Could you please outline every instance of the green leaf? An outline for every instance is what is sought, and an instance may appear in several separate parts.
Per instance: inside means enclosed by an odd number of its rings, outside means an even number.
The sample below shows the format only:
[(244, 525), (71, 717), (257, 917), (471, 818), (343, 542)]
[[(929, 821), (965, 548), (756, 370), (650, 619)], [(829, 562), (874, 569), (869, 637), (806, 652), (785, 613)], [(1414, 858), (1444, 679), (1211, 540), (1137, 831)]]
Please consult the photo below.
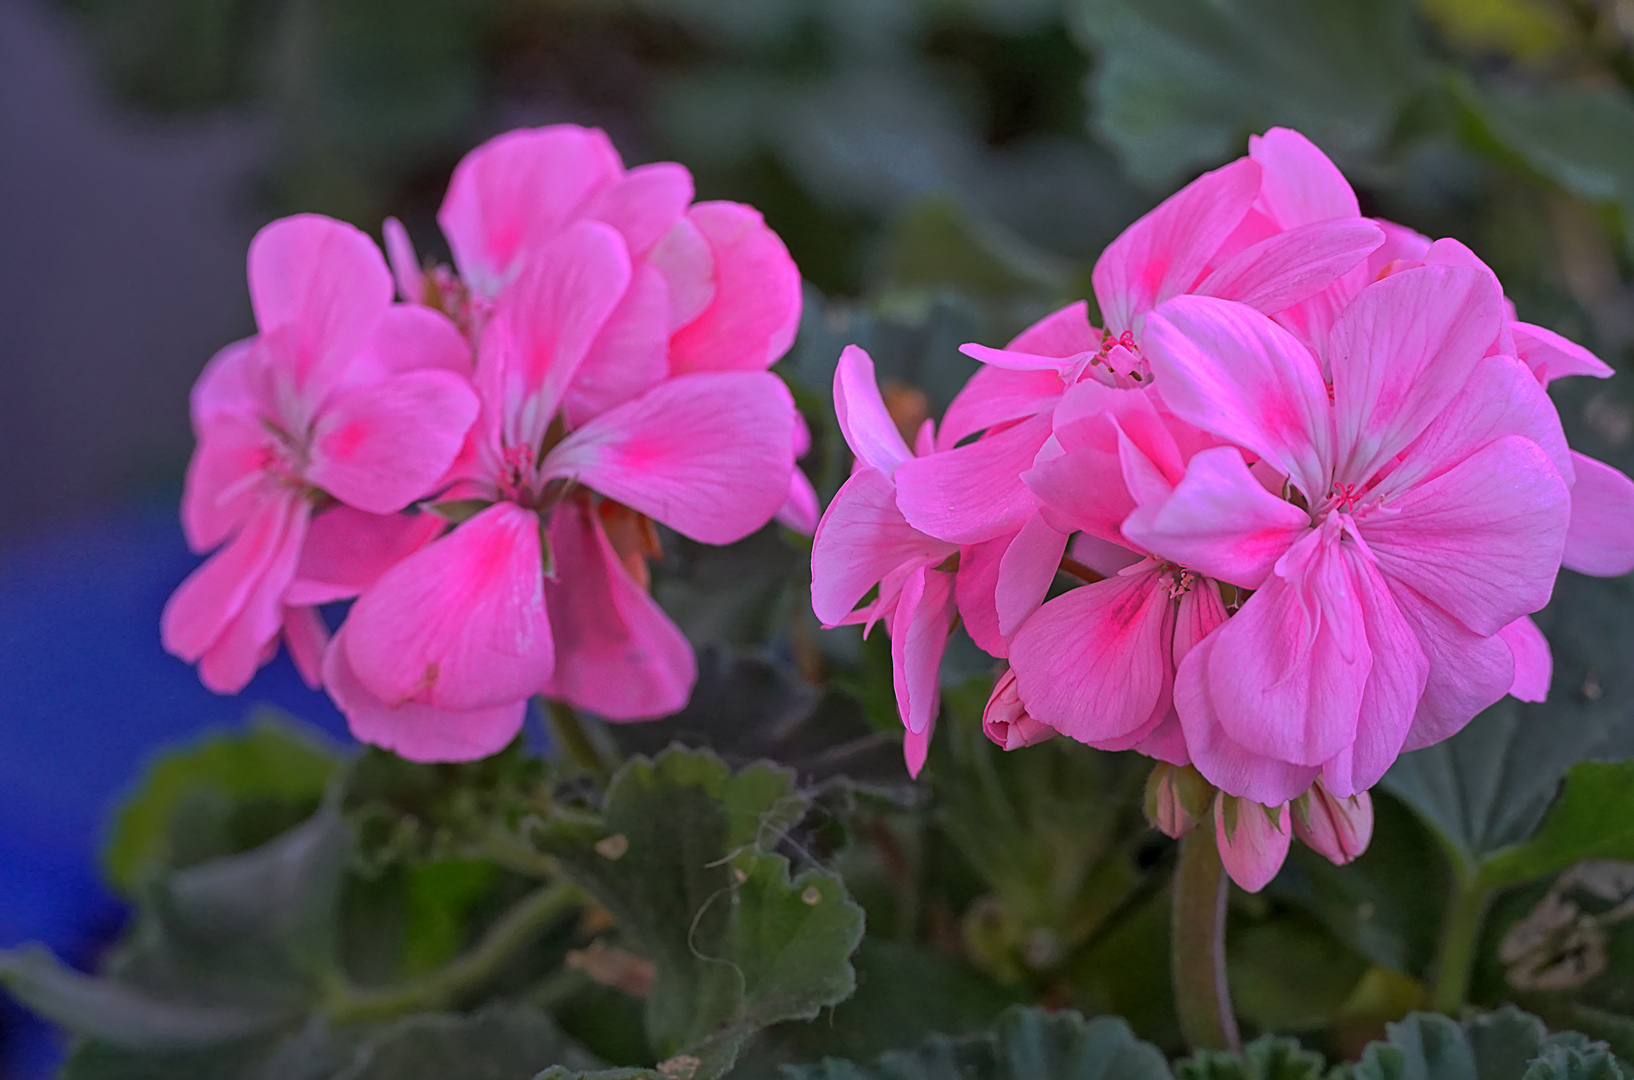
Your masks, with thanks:
[(1370, 1044), (1353, 1070), (1354, 1080), (1626, 1080), (1622, 1070), (1605, 1046), (1574, 1032), (1550, 1034), (1539, 1019), (1508, 1006), (1461, 1023), (1436, 1014), (1414, 1013), (1400, 1023), (1387, 1025), (1387, 1041)]
[(1240, 1054), (1215, 1051), (1202, 1051), (1175, 1063), (1174, 1070), (1177, 1080), (1322, 1080), (1327, 1068), (1322, 1054), (1303, 1049), (1296, 1039), (1267, 1035), (1246, 1044)]
[(333, 1080), (494, 1080), (518, 1080), (547, 1065), (579, 1069), (595, 1068), (596, 1063), (563, 1036), (547, 1014), (529, 1006), (497, 1004), (471, 1015), (421, 1014), (396, 1022), (364, 1043), (348, 1066), (334, 1074)]
[(165, 752), (148, 764), (136, 789), (119, 810), (102, 854), (105, 874), (115, 888), (133, 896), (147, 868), (177, 868), (256, 847), (312, 815), (339, 764), (339, 754), (317, 733), (275, 714), (262, 713), (244, 729), (210, 733), (193, 744)]
[(29, 946), (0, 953), (0, 982), (21, 1002), (39, 1015), (66, 1027), (83, 1037), (133, 1050), (166, 1050), (222, 1043), (262, 1033), (288, 1018), (281, 1010), (204, 1002), (167, 1000), (114, 980), (92, 977), (65, 967), (42, 947)]
[(1580, 199), (1615, 208), (1624, 222), (1625, 240), (1634, 245), (1634, 232), (1628, 229), (1634, 218), (1634, 104), (1626, 94), (1561, 84), (1524, 92), (1496, 84), (1479, 87), (1465, 84), (1459, 87), (1461, 97), (1491, 138), (1538, 173)]
[(1586, 859), (1634, 859), (1634, 761), (1614, 764), (1586, 762), (1573, 767), (1567, 774), (1565, 787), (1538, 830), (1523, 843), (1498, 852), (1485, 862), (1480, 872), (1483, 883), (1494, 888), (1550, 875)]
[(1074, 1012), (1047, 1013), (1040, 1009), (1018, 1007), (1005, 1011), (990, 1033), (964, 1038), (933, 1037), (914, 1050), (891, 1051), (867, 1066), (833, 1058), (809, 1065), (783, 1067), (786, 1080), (1170, 1080), (1172, 1073), (1158, 1049), (1137, 1039), (1122, 1019), (1104, 1017), (1088, 1020)]
[(555, 818), (536, 837), (576, 880), (616, 917), (620, 926), (656, 963), (656, 981), (647, 1004), (647, 1028), (655, 1049), (666, 1057), (683, 1051), (700, 1059), (697, 1078), (716, 1077), (730, 1067), (742, 1042), (757, 1029), (785, 1020), (806, 1019), (851, 995), (855, 978), (849, 959), (861, 939), (863, 915), (834, 875), (811, 869), (791, 878), (788, 860), (771, 852), (807, 805), (792, 789), (792, 773), (763, 763), (734, 775), (712, 754), (671, 749), (654, 760), (633, 758), (612, 781), (600, 819)]
[(1079, 0), (1080, 25), (1096, 48), (1096, 64), (1090, 79), (1094, 129), (1115, 147), (1133, 175), (1154, 185), (1173, 186), (1193, 172), (1241, 152), (1245, 135), (1279, 124), (1297, 128), (1340, 159), (1368, 154), (1384, 144), (1405, 102), (1420, 83), (1422, 63), (1410, 5), (1404, 0), (1338, 0), (1317, 4), (1301, 0)]

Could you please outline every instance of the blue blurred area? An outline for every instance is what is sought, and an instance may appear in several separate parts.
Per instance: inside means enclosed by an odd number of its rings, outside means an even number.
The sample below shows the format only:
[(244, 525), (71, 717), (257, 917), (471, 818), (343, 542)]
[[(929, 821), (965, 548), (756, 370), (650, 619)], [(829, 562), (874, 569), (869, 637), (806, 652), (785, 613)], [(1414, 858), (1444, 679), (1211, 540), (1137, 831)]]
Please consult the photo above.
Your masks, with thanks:
[[(214, 725), (237, 724), (258, 705), (271, 704), (344, 738), (344, 722), (324, 695), (307, 689), (282, 653), (239, 697), (221, 698), (201, 686), (191, 668), (162, 651), (158, 617), (168, 594), (199, 561), (184, 547), (173, 497), (127, 505), (75, 523), (39, 528), (0, 547), (0, 947), (35, 939), (80, 966), (90, 966), (123, 925), (123, 907), (96, 877), (102, 822), (154, 749)], [(19, 1080), (48, 1076), (62, 1049), (51, 1031), (7, 1001), (0, 1005), (0, 1077)]]

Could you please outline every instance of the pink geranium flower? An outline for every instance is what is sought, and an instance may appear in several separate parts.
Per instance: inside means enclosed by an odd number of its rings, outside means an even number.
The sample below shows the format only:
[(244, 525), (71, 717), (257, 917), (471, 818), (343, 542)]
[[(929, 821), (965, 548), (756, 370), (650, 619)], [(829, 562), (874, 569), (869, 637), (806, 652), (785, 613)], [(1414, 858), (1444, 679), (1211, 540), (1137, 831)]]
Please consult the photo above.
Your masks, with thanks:
[[(438, 217), (459, 274), (420, 271), (406, 233), (394, 220), (386, 225), (404, 298), (446, 306), (477, 334), (497, 297), (563, 233), (582, 221), (609, 224), (623, 240), (630, 262), (630, 282), (590, 345), (561, 401), (561, 411), (569, 427), (636, 397), (673, 375), (709, 371), (764, 371), (788, 350), (797, 331), (802, 305), (800, 275), (781, 240), (751, 207), (731, 202), (693, 202), (693, 180), (683, 165), (665, 162), (628, 169), (601, 130), (563, 124), (505, 133), (470, 151), (455, 169)], [(809, 534), (816, 522), (817, 499), (802, 471), (794, 470), (780, 520)], [(796, 457), (806, 452), (803, 426), (795, 433)]]
[[(682, 707), (695, 680), (695, 660), (686, 640), (648, 594), (626, 559), (641, 560), (653, 519), (705, 543), (731, 543), (767, 523), (787, 497), (796, 438), (793, 403), (782, 381), (756, 364), (744, 370), (666, 372), (654, 383), (610, 396), (583, 393), (586, 364), (600, 363), (609, 325), (624, 310), (640, 275), (626, 235), (601, 220), (580, 219), (550, 233), (517, 271), (502, 248), (486, 248), (478, 281), (503, 285), (484, 314), (475, 381), (482, 409), (446, 501), (476, 513), (449, 534), (399, 562), (360, 597), (326, 657), (325, 681), (359, 737), (417, 760), (462, 760), (493, 753), (516, 736), (530, 696), (540, 692), (620, 721), (661, 715)], [(664, 335), (626, 323), (629, 340), (648, 341), (663, 362)], [(669, 316), (660, 309), (648, 315), (662, 331)]]
[(258, 335), (225, 348), (211, 362), (194, 389), (192, 411), (198, 446), (189, 468), (181, 515), (188, 541), (197, 552), (225, 545), (181, 585), (165, 607), (161, 629), (166, 649), (198, 667), (204, 683), (219, 693), (237, 693), (272, 654), (282, 632), (304, 676), (315, 682), (327, 632), (312, 605), (355, 595), (402, 555), (427, 542), (440, 526), (432, 519), (395, 513), (430, 492), (454, 459), (477, 410), (465, 344), (448, 319), (426, 309), (391, 305), (391, 277), (373, 242), (348, 224), (305, 214), (276, 222), (260, 231), (250, 246), (248, 273)]
[(1173, 414), (1233, 444), (1196, 453), (1171, 496), (1140, 506), (1123, 525), (1129, 539), (1204, 574), (1254, 591), (1240, 609), (1189, 653), (1176, 672), (1175, 697), (1191, 759), (1223, 791), (1269, 805), (1285, 804), (1320, 778), (1330, 794), (1343, 799), (1375, 784), (1403, 748), (1443, 739), (1514, 684), (1516, 662), (1501, 632), (1547, 602), (1565, 543), (1569, 514), (1565, 444), (1553, 406), (1519, 360), (1488, 352), (1503, 323), (1502, 297), (1490, 276), (1467, 267), (1425, 266), (1390, 275), (1360, 292), (1326, 332), (1319, 355), (1262, 314), (1242, 304), (1197, 296), (1173, 299), (1148, 318), (1147, 340), (1157, 391)]
[[(826, 627), (862, 623), (868, 628), (882, 618), (891, 637), (894, 684), (900, 715), (907, 730), (905, 756), (909, 772), (916, 777), (924, 764), (940, 704), (938, 672), (955, 616), (956, 569), (951, 565), (960, 547), (924, 534), (907, 523), (896, 503), (895, 475), (915, 456), (891, 419), (877, 385), (872, 360), (864, 350), (850, 345), (843, 351), (834, 378), (834, 402), (842, 433), (856, 457), (856, 469), (831, 502), (816, 530), (812, 556), (813, 611)], [(917, 441), (919, 453), (929, 453), (934, 443), (934, 429), (928, 420)], [(859, 608), (858, 604), (877, 587), (876, 598)]]

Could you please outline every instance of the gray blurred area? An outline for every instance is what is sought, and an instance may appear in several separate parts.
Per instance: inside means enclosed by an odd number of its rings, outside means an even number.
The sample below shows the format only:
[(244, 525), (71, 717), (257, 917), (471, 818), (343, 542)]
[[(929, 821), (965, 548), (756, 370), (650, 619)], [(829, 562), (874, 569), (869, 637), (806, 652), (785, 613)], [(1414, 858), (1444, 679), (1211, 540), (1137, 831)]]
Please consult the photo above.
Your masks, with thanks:
[(188, 387), (215, 349), (251, 328), (243, 268), (244, 249), (258, 222), (251, 195), (267, 141), (243, 113), (156, 118), (124, 108), (102, 85), (76, 26), (61, 11), (36, 0), (0, 0), (0, 464), (0, 538), (31, 532), (127, 494), (175, 484), (191, 447), (186, 407)]

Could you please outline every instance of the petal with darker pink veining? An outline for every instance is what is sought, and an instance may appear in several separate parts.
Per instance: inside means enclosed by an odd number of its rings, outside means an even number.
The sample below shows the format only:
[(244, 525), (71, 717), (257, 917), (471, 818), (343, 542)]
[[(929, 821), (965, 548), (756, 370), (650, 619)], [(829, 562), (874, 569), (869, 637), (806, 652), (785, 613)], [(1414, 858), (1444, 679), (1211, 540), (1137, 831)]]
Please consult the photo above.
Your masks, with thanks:
[(1330, 331), (1324, 353), (1332, 373), (1335, 426), (1335, 479), (1362, 484), (1418, 437), (1443, 410), (1451, 405), (1498, 334), (1502, 318), (1502, 295), (1487, 273), (1468, 267), (1424, 266), (1395, 273), (1367, 287), (1351, 302)]
[(1148, 317), (1144, 341), (1156, 392), (1175, 416), (1267, 459), (1314, 502), (1328, 495), (1333, 444), (1331, 408), (1315, 357), (1297, 339), (1261, 313), (1245, 305), (1209, 297), (1185, 296), (1173, 299)]
[(1405, 584), (1396, 581), (1390, 590), (1403, 617), (1407, 620), (1429, 662), (1426, 684), (1402, 748), (1404, 752), (1435, 744), (1457, 733), (1477, 714), (1502, 698), (1512, 684), (1516, 669), (1510, 650), (1499, 637), (1478, 635)]
[(1001, 634), (1008, 638), (1042, 604), (1056, 575), (1069, 538), (1069, 534), (1054, 529), (1039, 515), (1035, 514), (1026, 521), (1001, 558), (999, 575), (995, 585), (995, 604)]
[(842, 623), (863, 597), (894, 568), (908, 564), (936, 564), (957, 551), (957, 546), (931, 538), (908, 525), (895, 504), (895, 486), (878, 470), (864, 467), (851, 476), (836, 495), (816, 530), (812, 553), (812, 591), (814, 612), (826, 627)]
[(954, 575), (922, 566), (909, 575), (905, 583), (890, 627), (894, 686), (901, 718), (910, 733), (928, 733), (939, 709), (939, 670), (956, 610), (954, 595)]
[(1260, 186), (1261, 168), (1245, 157), (1199, 177), (1130, 226), (1105, 249), (1092, 270), (1093, 289), (1108, 330), (1115, 335), (1135, 328), (1136, 317), (1194, 286), (1216, 251), (1248, 212)]
[(535, 514), (511, 503), (496, 503), (391, 568), (355, 602), (348, 619), (348, 662), (364, 687), (390, 705), (408, 702), (459, 710), (484, 709), (525, 698), (549, 677), (555, 659), (551, 629), (544, 601), (539, 519)]
[(930, 535), (959, 544), (977, 543), (1017, 529), (1036, 509), (1037, 501), (1020, 476), (1031, 465), (1050, 434), (1050, 417), (1042, 414), (966, 445), (905, 462), (897, 469), (898, 503), (909, 523)]
[(726, 370), (763, 371), (787, 352), (798, 328), (802, 307), (801, 276), (782, 241), (750, 206), (728, 202), (705, 202), (694, 205), (687, 217), (709, 244), (713, 260), (714, 293), (704, 311), (674, 333), (670, 346), (671, 370), (676, 373)]
[(1510, 328), (1519, 356), (1539, 380), (1548, 383), (1557, 378), (1582, 375), (1597, 378), (1607, 378), (1614, 374), (1613, 369), (1584, 347), (1547, 328), (1523, 322), (1511, 322)]
[(860, 462), (889, 476), (893, 475), (897, 467), (914, 456), (886, 407), (878, 385), (873, 360), (866, 351), (851, 344), (843, 350), (836, 367), (832, 390), (837, 421), (847, 444)]
[(315, 214), (303, 214), (278, 220), (262, 229), (251, 242), (248, 259), (249, 286), (257, 324), (263, 335), (277, 331), (280, 344), (279, 364), (292, 386), (315, 404), (351, 358), (364, 347), (392, 302), (393, 282), (384, 258), (371, 239), (354, 226)]
[(1379, 227), (1361, 217), (1314, 222), (1292, 228), (1248, 247), (1212, 271), (1194, 290), (1199, 294), (1235, 300), (1268, 314), (1275, 314), (1321, 291), (1361, 262), (1385, 240)]
[(323, 674), (325, 688), (346, 717), (352, 734), (360, 741), (389, 750), (409, 760), (428, 763), (471, 761), (490, 756), (507, 746), (521, 730), (528, 709), (526, 697), (479, 709), (459, 710), (411, 702), (394, 705), (382, 701), (360, 682), (350, 663), (348, 645), (349, 625), (342, 625), (326, 653)]
[(1009, 659), (1027, 710), (1034, 718), (1075, 739), (1103, 749), (1125, 749), (1144, 738), (1168, 710), (1172, 672), (1171, 639), (1174, 607), (1154, 572), (1142, 571), (1118, 576), (1071, 590), (1041, 606), (1023, 625), (1012, 640)]
[(1566, 538), (1571, 503), (1567, 489), (1544, 451), (1529, 439), (1511, 434), (1490, 443), (1450, 470), (1406, 490), (1360, 519), (1359, 529), (1388, 579), (1407, 584), (1476, 633), (1487, 637), (1522, 615), (1541, 609), (1550, 597)]
[(286, 596), (287, 604), (317, 605), (355, 597), (374, 583), (385, 571), (439, 537), (447, 526), (446, 520), (433, 513), (371, 514), (339, 503), (316, 515), (310, 524), (295, 575)]
[(1261, 185), (1255, 205), (1285, 229), (1338, 217), (1355, 217), (1360, 212), (1354, 191), (1334, 163), (1303, 134), (1289, 128), (1273, 127), (1263, 134), (1249, 136), (1249, 156), (1261, 165)]
[(467, 380), (447, 370), (430, 369), (410, 372), (332, 395), (314, 421), (305, 479), (354, 508), (377, 514), (393, 513), (429, 493), (453, 462), (478, 414), (478, 398)]
[(437, 217), (463, 279), (480, 295), (492, 297), (520, 271), (524, 263), (539, 256), (539, 249), (580, 216), (595, 195), (625, 175), (618, 155), (603, 132), (568, 124), (507, 132), (470, 151), (455, 168)]
[(576, 500), (556, 510), (548, 531), (558, 570), (554, 579), (546, 579), (545, 590), (556, 648), (555, 672), (539, 689), (544, 695), (615, 721), (647, 719), (675, 713), (686, 704), (696, 679), (696, 662), (691, 644), (653, 599), (631, 576), (612, 548), (587, 501)]
[(541, 468), (545, 478), (573, 479), (696, 540), (718, 544), (735, 542), (769, 522), (787, 497), (793, 464), (794, 402), (784, 382), (768, 372), (704, 372), (670, 378), (639, 397), (587, 422), (549, 452)]
[(1136, 545), (1206, 575), (1247, 588), (1259, 588), (1283, 554), (1312, 527), (1308, 513), (1266, 491), (1253, 476), (1235, 447), (1219, 447), (1197, 453), (1190, 461), (1184, 478), (1166, 500), (1136, 508), (1123, 523), (1123, 534)]

